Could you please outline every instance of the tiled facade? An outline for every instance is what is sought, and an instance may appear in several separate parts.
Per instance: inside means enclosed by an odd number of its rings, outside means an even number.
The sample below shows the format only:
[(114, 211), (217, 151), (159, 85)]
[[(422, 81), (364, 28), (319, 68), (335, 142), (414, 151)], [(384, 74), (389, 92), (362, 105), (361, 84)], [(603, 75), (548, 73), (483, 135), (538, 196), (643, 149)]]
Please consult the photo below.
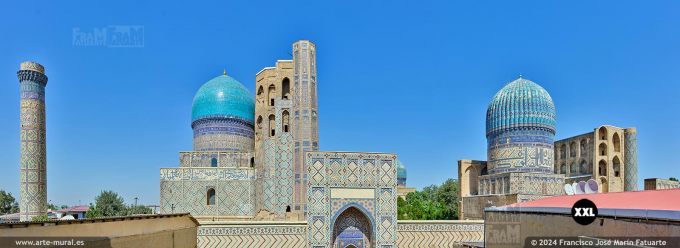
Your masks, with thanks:
[(395, 163), (396, 155), (390, 154), (368, 153), (308, 152), (306, 161), (309, 175), (308, 192), (308, 210), (307, 215), (309, 247), (342, 247), (338, 244), (352, 244), (358, 247), (395, 247), (397, 236), (396, 195), (397, 175)]
[(45, 89), (48, 79), (44, 72), (44, 67), (38, 63), (30, 62), (24, 62), (20, 64), (20, 69), (17, 73), (20, 85), (20, 150), (21, 154), (20, 159), (20, 197), (19, 204), (21, 221), (29, 221), (35, 216), (47, 214), (46, 158), (46, 132)]

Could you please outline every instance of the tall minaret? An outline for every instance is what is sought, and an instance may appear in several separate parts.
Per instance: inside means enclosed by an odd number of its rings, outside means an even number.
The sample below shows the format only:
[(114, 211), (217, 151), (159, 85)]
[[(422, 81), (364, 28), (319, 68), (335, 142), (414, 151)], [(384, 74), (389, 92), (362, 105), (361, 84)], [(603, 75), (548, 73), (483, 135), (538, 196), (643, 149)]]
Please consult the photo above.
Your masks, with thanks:
[(20, 84), (20, 151), (21, 155), (20, 160), (20, 221), (29, 221), (35, 216), (47, 214), (46, 162), (46, 142), (45, 99), (45, 89), (48, 79), (44, 72), (44, 67), (38, 63), (32, 62), (22, 62), (19, 70), (17, 74)]
[(318, 142), (317, 89), (316, 64), (315, 61), (315, 45), (311, 41), (305, 40), (301, 40), (293, 44), (294, 79), (293, 110), (293, 119), (294, 163), (295, 184), (294, 189), (294, 196), (295, 210), (306, 212), (305, 208), (307, 199), (306, 193), (307, 177), (307, 166), (305, 165), (304, 154), (307, 151), (318, 151), (319, 147)]

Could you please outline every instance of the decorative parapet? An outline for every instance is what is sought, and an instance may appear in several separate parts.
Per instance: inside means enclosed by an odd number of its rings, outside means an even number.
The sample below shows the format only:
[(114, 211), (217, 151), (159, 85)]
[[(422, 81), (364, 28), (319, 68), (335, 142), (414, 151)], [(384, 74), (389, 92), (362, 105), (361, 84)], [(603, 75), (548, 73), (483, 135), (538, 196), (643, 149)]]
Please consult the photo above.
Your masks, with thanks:
[(206, 168), (197, 168), (160, 168), (160, 181), (201, 180), (218, 180), (222, 181), (227, 180), (255, 180), (255, 170), (247, 168), (226, 168), (222, 167)]
[(254, 153), (252, 152), (218, 151), (188, 151), (186, 152), (180, 152), (180, 167), (214, 167), (221, 167), (244, 168), (248, 168), (253, 166), (254, 160), (253, 161)]
[(451, 220), (443, 221), (428, 220), (424, 221), (400, 220), (397, 223), (397, 247), (403, 248), (408, 247), (457, 247), (464, 243), (480, 243), (484, 241), (484, 221), (449, 221)]

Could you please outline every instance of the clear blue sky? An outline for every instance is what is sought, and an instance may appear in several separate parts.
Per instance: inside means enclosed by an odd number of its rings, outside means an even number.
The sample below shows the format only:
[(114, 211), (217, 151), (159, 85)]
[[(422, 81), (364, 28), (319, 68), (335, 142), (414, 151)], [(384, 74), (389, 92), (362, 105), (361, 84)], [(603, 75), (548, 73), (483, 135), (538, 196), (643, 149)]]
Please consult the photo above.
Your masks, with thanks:
[[(639, 178), (680, 176), (680, 64), (680, 6), (674, 1), (395, 1), (306, 1), (263, 1), (173, 3), (166, 1), (4, 1), (0, 7), (0, 187), (18, 196), (19, 172), (19, 87), (16, 75), (20, 61), (35, 60), (45, 65), (49, 81), (47, 88), (48, 199), (57, 204), (89, 203), (102, 190), (118, 191), (129, 203), (136, 195), (144, 205), (159, 202), (159, 168), (178, 166), (178, 151), (191, 150), (190, 108), (193, 96), (202, 83), (221, 74), (224, 68), (253, 93), (255, 73), (279, 59), (290, 59), (291, 42), (309, 38), (317, 44), (320, 144), (322, 150), (396, 152), (408, 168), (408, 184), (419, 188), (457, 177), (457, 159), (486, 159), (485, 110), (494, 93), (520, 74), (549, 90), (557, 109), (559, 139), (587, 132), (602, 124), (638, 128)], [(73, 46), (73, 28), (86, 31), (111, 25), (143, 25), (145, 42), (143, 48), (117, 48)]]

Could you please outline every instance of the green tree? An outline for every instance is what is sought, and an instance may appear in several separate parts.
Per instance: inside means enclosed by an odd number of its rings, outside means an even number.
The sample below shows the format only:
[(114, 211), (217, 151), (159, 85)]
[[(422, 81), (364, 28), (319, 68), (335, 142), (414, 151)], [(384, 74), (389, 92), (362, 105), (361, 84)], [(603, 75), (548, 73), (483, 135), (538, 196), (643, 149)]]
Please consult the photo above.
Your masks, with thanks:
[(152, 209), (142, 205), (135, 205), (137, 206), (132, 205), (128, 207), (127, 211), (127, 215), (146, 214), (152, 214)]
[(127, 209), (124, 203), (123, 198), (116, 193), (112, 191), (102, 191), (95, 199), (95, 204), (90, 206), (90, 210), (86, 213), (86, 217), (91, 218), (97, 217), (118, 216), (123, 216), (127, 214)]
[(49, 219), (47, 215), (39, 215), (32, 217), (31, 221), (48, 221)]
[(678, 179), (674, 177), (670, 177), (669, 180), (673, 181), (677, 181), (675, 182), (680, 181)]
[(19, 210), (18, 204), (13, 196), (8, 192), (3, 191), (5, 190), (0, 190), (0, 214), (6, 214), (17, 213)]
[(406, 199), (397, 198), (397, 215), (398, 219), (413, 220), (440, 220), (457, 219), (458, 215), (458, 181), (450, 179), (439, 186), (433, 185), (425, 187), (420, 191), (412, 192), (406, 195)]

